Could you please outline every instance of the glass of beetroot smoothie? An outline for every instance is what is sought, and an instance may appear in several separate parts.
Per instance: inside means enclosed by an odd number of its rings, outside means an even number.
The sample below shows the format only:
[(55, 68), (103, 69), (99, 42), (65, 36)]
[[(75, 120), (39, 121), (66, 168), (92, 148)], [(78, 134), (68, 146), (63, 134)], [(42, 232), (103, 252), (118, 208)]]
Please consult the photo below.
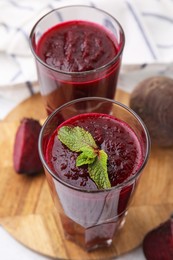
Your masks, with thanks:
[[(61, 219), (65, 237), (80, 245), (86, 250), (92, 250), (104, 246), (110, 246), (118, 231), (123, 225), (129, 204), (137, 187), (139, 179), (148, 159), (150, 147), (150, 141), (147, 129), (141, 120), (132, 110), (120, 103), (109, 99), (98, 97), (91, 97), (74, 100), (63, 105), (54, 111), (47, 119), (44, 124), (40, 133), (39, 142), (39, 152), (45, 171), (46, 176), (54, 202)], [(81, 112), (76, 109), (76, 103), (78, 107), (86, 107), (85, 111)], [(98, 107), (103, 111), (110, 111), (102, 113), (98, 112)], [(78, 165), (81, 160), (86, 160), (84, 164)], [(66, 143), (61, 139), (65, 137)], [(87, 135), (91, 136), (85, 139)]]
[(106, 12), (96, 8), (88, 6), (66, 6), (52, 11), (45, 15), (36, 23), (31, 32), (30, 37), (30, 46), (35, 58), (41, 94), (42, 94), (47, 113), (49, 114), (61, 105), (74, 99), (85, 97), (96, 96), (104, 97), (113, 99), (115, 95), (117, 81), (119, 73), (121, 61), (125, 40), (123, 29), (117, 20)]

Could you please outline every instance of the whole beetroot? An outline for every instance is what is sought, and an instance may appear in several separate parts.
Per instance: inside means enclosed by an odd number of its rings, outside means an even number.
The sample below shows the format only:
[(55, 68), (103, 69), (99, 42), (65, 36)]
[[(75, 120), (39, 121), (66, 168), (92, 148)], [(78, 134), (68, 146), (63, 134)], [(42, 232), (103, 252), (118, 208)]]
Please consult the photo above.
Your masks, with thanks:
[(143, 81), (139, 83), (133, 91), (130, 97), (130, 106), (142, 119), (146, 125), (149, 131), (151, 137), (151, 141), (156, 144), (157, 144), (161, 147), (168, 147), (173, 145), (173, 79), (165, 77), (159, 76), (148, 78)]

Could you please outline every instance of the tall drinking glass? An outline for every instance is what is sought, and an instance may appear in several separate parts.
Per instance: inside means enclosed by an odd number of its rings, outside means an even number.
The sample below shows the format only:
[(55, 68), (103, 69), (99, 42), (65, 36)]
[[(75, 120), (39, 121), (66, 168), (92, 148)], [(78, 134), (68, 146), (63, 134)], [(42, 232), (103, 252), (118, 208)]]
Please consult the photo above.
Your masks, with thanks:
[[(150, 147), (150, 141), (147, 129), (141, 120), (131, 109), (116, 101), (104, 98), (94, 97), (74, 100), (63, 105), (54, 111), (46, 120), (42, 128), (39, 139), (39, 152), (41, 160), (43, 164), (53, 200), (57, 209), (57, 214), (60, 214), (65, 237), (80, 245), (87, 250), (91, 250), (99, 247), (112, 245), (111, 244), (121, 226), (123, 225), (129, 204), (135, 192), (139, 179), (148, 159)], [(95, 115), (95, 125), (97, 125), (97, 115), (99, 118), (98, 108), (102, 111), (110, 111), (103, 114), (108, 116), (124, 123), (124, 129), (128, 128), (135, 137), (140, 148), (134, 157), (134, 152), (126, 148), (126, 142), (118, 141), (125, 139), (125, 132), (117, 127), (117, 134), (121, 138), (116, 140), (116, 136), (110, 136), (111, 140), (116, 143), (117, 149), (112, 151), (109, 138), (104, 140), (106, 123), (97, 129), (103, 144), (107, 143), (107, 148), (113, 155), (118, 152), (122, 154), (121, 163), (118, 157), (110, 163), (109, 153), (108, 156), (108, 168), (113, 168), (113, 174), (117, 175), (116, 168), (122, 168), (122, 176), (118, 176), (123, 179), (116, 185), (106, 189), (93, 189), (74, 186), (71, 182), (67, 182), (61, 177), (61, 173), (50, 167), (50, 160), (55, 160), (55, 158), (48, 149), (48, 144), (52, 135), (57, 128), (67, 120), (70, 122), (71, 118), (78, 117), (80, 118), (84, 116), (84, 111), (80, 111), (75, 107), (85, 107), (85, 116), (88, 112), (89, 117)], [(137, 160), (134, 172), (129, 175), (129, 159), (133, 165), (133, 160)], [(69, 158), (65, 158), (64, 161), (69, 160)], [(109, 127), (109, 131), (114, 130)], [(113, 180), (117, 177), (112, 176)]]
[(89, 6), (81, 6), (67, 6), (56, 9), (43, 16), (34, 26), (30, 35), (30, 46), (35, 59), (40, 89), (47, 113), (49, 114), (61, 105), (74, 99), (93, 96), (98, 96), (113, 99), (115, 95), (116, 88), (125, 41), (123, 29), (117, 20), (109, 14), (102, 10)]

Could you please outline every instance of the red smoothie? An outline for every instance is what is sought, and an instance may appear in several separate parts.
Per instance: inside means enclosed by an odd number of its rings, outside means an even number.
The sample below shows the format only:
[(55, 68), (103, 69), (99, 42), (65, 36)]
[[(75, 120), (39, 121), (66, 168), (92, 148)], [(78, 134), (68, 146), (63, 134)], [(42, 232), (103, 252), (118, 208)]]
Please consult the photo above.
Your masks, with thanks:
[[(62, 221), (67, 237), (74, 241), (80, 242), (86, 248), (94, 248), (94, 244), (108, 245), (108, 241), (112, 239), (116, 232), (123, 218), (132, 194), (136, 185), (136, 181), (133, 181), (121, 188), (121, 184), (137, 173), (143, 162), (143, 158), (142, 145), (133, 131), (126, 123), (109, 115), (97, 113), (88, 113), (76, 116), (63, 122), (55, 131), (50, 138), (46, 148), (45, 155), (47, 163), (54, 173), (59, 178), (64, 182), (72, 186), (87, 191), (83, 195), (78, 196), (73, 189), (69, 190), (68, 196), (61, 185), (56, 186), (65, 215), (62, 213)], [(57, 136), (58, 130), (63, 126), (69, 126), (73, 127), (78, 126), (82, 127), (92, 135), (98, 147), (106, 152), (108, 156), (107, 166), (109, 179), (112, 187), (120, 185), (119, 189), (110, 191), (110, 194), (95, 192), (99, 190), (96, 185), (89, 175), (87, 166), (76, 167), (76, 160), (78, 153), (70, 151), (65, 145), (60, 142)], [(88, 207), (89, 211), (85, 211), (86, 207)]]
[(100, 26), (93, 23), (88, 22), (84, 21), (72, 21), (70, 22), (66, 22), (56, 26), (48, 30), (41, 38), (38, 44), (37, 49), (37, 54), (45, 63), (54, 68), (66, 72), (76, 72), (87, 71), (91, 70), (96, 69), (106, 64), (112, 60), (116, 55), (118, 51), (113, 40), (109, 34)]
[(42, 62), (37, 62), (37, 67), (39, 80), (41, 87), (41, 92), (44, 98), (48, 114), (50, 114), (54, 109), (71, 100), (78, 98), (93, 96), (107, 97), (113, 99), (115, 94), (116, 85), (121, 61), (121, 54), (116, 60), (115, 58), (122, 48), (122, 44), (119, 46), (114, 35), (109, 31), (98, 24), (79, 20), (81, 21), (70, 21), (61, 23), (51, 28), (42, 35), (37, 45), (35, 43), (35, 52)]
[(71, 151), (64, 145), (60, 141), (57, 137), (58, 129), (65, 125), (72, 126), (80, 126), (90, 133), (93, 137), (98, 147), (103, 150), (108, 154), (108, 172), (110, 181), (112, 187), (122, 183), (126, 180), (133, 174), (135, 174), (141, 165), (142, 161), (142, 155), (141, 146), (135, 134), (128, 125), (123, 122), (108, 115), (102, 114), (95, 113), (91, 114), (83, 114), (70, 119), (61, 124), (52, 136), (47, 147), (47, 151), (46, 158), (47, 162), (51, 168), (61, 179), (70, 184), (77, 187), (88, 190), (94, 190), (98, 188), (90, 178), (88, 173), (87, 166), (76, 167), (76, 160), (78, 153)]

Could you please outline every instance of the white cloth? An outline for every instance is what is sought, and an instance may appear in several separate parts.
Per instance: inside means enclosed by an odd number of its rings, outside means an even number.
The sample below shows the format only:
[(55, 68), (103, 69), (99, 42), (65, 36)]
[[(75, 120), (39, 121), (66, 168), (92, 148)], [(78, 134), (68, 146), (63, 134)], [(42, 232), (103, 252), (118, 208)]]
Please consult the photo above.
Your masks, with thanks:
[(169, 0), (108, 0), (110, 1), (102, 0), (0, 0), (0, 92), (0, 119), (3, 119), (18, 103), (39, 91), (38, 84), (33, 84), (37, 79), (36, 70), (33, 56), (30, 50), (28, 38), (32, 27), (39, 18), (50, 10), (66, 5), (81, 4), (91, 5), (102, 9), (108, 12), (118, 19), (124, 29), (126, 37), (126, 43), (123, 56), (123, 61), (118, 86), (130, 92), (138, 81), (148, 76), (159, 74), (172, 77), (173, 73), (173, 1)]

